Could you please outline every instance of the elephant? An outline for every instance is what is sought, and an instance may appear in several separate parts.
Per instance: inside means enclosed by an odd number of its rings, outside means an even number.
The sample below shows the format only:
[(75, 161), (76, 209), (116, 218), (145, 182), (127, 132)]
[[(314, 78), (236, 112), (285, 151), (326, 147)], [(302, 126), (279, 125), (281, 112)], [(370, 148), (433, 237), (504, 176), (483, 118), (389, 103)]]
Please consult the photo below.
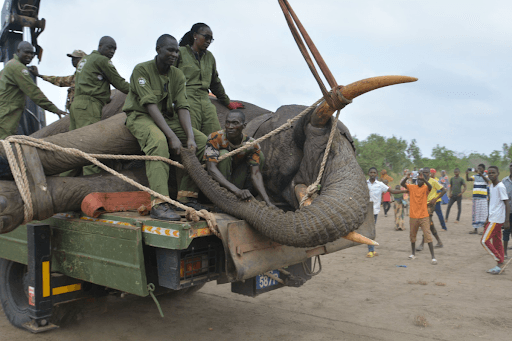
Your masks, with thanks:
[[(266, 159), (262, 172), (267, 192), (272, 201), (280, 204), (281, 209), (268, 207), (265, 203), (256, 200), (240, 201), (235, 195), (223, 188), (207, 174), (192, 150), (181, 149), (181, 162), (205, 195), (224, 212), (246, 221), (259, 232), (280, 244), (298, 247), (310, 247), (326, 244), (357, 230), (366, 217), (369, 197), (364, 174), (357, 162), (351, 137), (347, 128), (341, 122), (337, 126), (320, 185), (320, 191), (309, 206), (299, 207), (299, 197), (295, 194), (297, 187), (310, 185), (316, 180), (333, 121), (331, 117), (335, 110), (324, 101), (308, 112), (290, 128), (262, 142), (261, 147)], [(88, 153), (103, 154), (141, 154), (139, 145), (124, 125), (126, 114), (120, 113), (92, 125), (72, 131), (44, 137), (43, 140), (65, 147), (73, 147)], [(60, 195), (67, 194), (69, 202), (76, 202), (88, 192), (85, 187), (92, 186), (89, 192), (104, 190), (100, 187), (90, 183), (110, 181), (107, 191), (130, 190), (118, 180), (108, 175), (97, 175), (69, 180), (55, 179), (50, 176), (89, 163), (80, 157), (61, 154), (56, 152), (38, 149), (37, 153), (52, 196), (53, 208), (52, 214), (70, 210), (78, 210), (79, 206), (66, 205)], [(276, 128), (306, 108), (302, 106), (292, 105), (281, 107), (273, 114), (266, 110), (245, 102), (249, 123), (246, 130), (257, 138)], [(0, 233), (11, 231), (23, 221), (23, 205), (12, 181), (0, 181)], [(414, 81), (415, 78), (400, 76), (387, 76), (368, 79), (338, 88), (338, 95), (349, 101), (364, 93), (384, 86)], [(141, 178), (145, 176), (133, 171), (125, 171), (129, 177)], [(220, 122), (228, 110), (217, 106)], [(4, 150), (0, 147), (0, 158), (4, 157)], [(48, 216), (35, 216), (40, 220)]]

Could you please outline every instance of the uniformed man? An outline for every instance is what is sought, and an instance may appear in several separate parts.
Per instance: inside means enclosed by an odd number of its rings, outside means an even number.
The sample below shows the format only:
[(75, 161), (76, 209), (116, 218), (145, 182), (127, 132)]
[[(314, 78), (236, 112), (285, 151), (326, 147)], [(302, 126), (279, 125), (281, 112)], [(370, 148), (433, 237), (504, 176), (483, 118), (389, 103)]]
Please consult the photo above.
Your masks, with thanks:
[(219, 162), (219, 157), (245, 144), (253, 142), (254, 139), (244, 134), (243, 130), (246, 126), (244, 113), (239, 110), (233, 110), (226, 116), (225, 129), (210, 134), (207, 141), (204, 156), (209, 174), (222, 186), (234, 193), (240, 200), (249, 200), (252, 196), (250, 189), (252, 186), (259, 193), (268, 206), (274, 206), (270, 201), (265, 189), (261, 172), (264, 160), (265, 159), (258, 143), (250, 148), (240, 152)]
[[(129, 90), (129, 83), (119, 75), (111, 60), (115, 53), (117, 46), (115, 40), (109, 36), (105, 36), (100, 39), (98, 50), (94, 50), (91, 54), (82, 58), (77, 67), (75, 79), (75, 94), (73, 102), (70, 109), (70, 130), (77, 129), (97, 122), (101, 120), (102, 110), (105, 105), (110, 99), (110, 84), (123, 93), (127, 94)], [(94, 165), (83, 167), (83, 174), (88, 175), (100, 172), (100, 168)]]
[[(199, 131), (192, 128), (185, 86), (185, 77), (182, 71), (173, 66), (178, 57), (179, 52), (177, 40), (168, 34), (164, 34), (157, 40), (156, 49), (157, 55), (154, 59), (137, 65), (134, 69), (130, 79), (130, 90), (122, 110), (127, 114), (126, 126), (137, 139), (145, 155), (170, 157), (170, 151), (174, 154), (180, 154), (180, 149), (184, 144), (187, 148), (195, 147), (197, 157), (202, 160), (207, 137)], [(168, 182), (169, 174), (169, 164), (159, 161), (146, 161), (146, 172), (151, 189), (165, 196), (169, 196)], [(188, 174), (184, 174), (178, 186), (178, 200), (183, 203), (197, 210), (205, 208), (197, 202), (198, 188)], [(151, 218), (167, 220), (180, 220), (179, 216), (170, 205), (157, 198), (152, 197)]]
[(31, 98), (34, 103), (44, 109), (60, 115), (65, 115), (66, 113), (58, 108), (48, 99), (34, 82), (26, 65), (30, 63), (34, 57), (34, 48), (29, 42), (20, 42), (13, 59), (6, 63), (4, 68), (0, 73), (0, 139), (4, 139), (9, 136), (16, 134), (20, 119), (25, 107), (25, 95)]
[[(37, 67), (33, 66), (28, 68), (35, 76), (40, 78), (50, 83), (60, 87), (68, 87), (68, 93), (66, 101), (66, 110), (69, 112), (70, 107), (72, 102), (73, 102), (75, 90), (75, 79), (76, 71), (73, 75), (65, 76), (50, 76), (40, 75), (38, 71)], [(83, 57), (87, 55), (83, 50), (75, 50), (70, 54), (66, 55), (71, 58), (72, 64), (74, 68), (77, 68), (78, 64)]]

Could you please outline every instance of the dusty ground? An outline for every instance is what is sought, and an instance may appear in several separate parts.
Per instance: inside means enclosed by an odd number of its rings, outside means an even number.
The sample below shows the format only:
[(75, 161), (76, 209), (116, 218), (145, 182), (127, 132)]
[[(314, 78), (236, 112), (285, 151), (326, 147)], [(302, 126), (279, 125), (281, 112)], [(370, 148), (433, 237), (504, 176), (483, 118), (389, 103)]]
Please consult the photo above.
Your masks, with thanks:
[[(150, 298), (128, 298), (115, 300), (109, 304), (107, 314), (87, 316), (79, 321), (45, 334), (33, 335), (12, 327), (0, 311), (0, 340), (203, 340), (481, 340), (508, 340), (512, 332), (510, 321), (512, 314), (512, 266), (500, 276), (488, 275), (486, 270), (496, 265), (479, 243), (479, 236), (469, 234), (471, 218), (471, 201), (464, 199), (461, 223), (448, 225), (449, 232), (440, 232), (445, 245), (444, 249), (436, 249), (438, 266), (431, 265), (428, 251), (421, 251), (416, 261), (409, 261), (409, 232), (397, 232), (393, 230), (394, 219), (391, 213), (386, 219), (381, 211), (377, 225), (377, 240), (383, 245), (377, 248), (381, 255), (372, 259), (365, 258), (366, 245), (322, 257), (323, 272), (300, 288), (283, 288), (253, 299), (231, 293), (229, 285), (208, 284), (196, 294), (177, 297), (160, 297), (166, 318), (160, 318), (156, 307)], [(414, 324), (416, 319), (429, 325), (425, 327)]]

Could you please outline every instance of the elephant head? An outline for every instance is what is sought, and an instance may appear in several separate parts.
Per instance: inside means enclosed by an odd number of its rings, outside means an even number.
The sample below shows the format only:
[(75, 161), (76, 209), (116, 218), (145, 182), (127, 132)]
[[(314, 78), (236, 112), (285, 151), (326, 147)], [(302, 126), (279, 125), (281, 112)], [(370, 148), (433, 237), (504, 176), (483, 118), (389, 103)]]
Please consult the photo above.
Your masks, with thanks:
[[(316, 180), (328, 140), (332, 122), (331, 117), (334, 111), (324, 102), (297, 122), (293, 127), (262, 142), (261, 146), (266, 159), (263, 174), (266, 187), (273, 200), (285, 201), (294, 209), (286, 211), (268, 207), (263, 203), (253, 200), (246, 202), (239, 201), (234, 195), (218, 185), (203, 169), (191, 151), (183, 151), (182, 160), (185, 167), (203, 192), (217, 205), (227, 213), (245, 220), (262, 234), (281, 244), (299, 247), (310, 247), (324, 244), (345, 236), (359, 227), (366, 217), (369, 198), (365, 177), (356, 159), (349, 132), (336, 132), (329, 153), (319, 193), (310, 205), (298, 209), (298, 200), (295, 196), (295, 186), (300, 185), (308, 186)], [(387, 76), (367, 79), (339, 88), (343, 97), (349, 100), (374, 89), (393, 84), (415, 81), (415, 77)], [(280, 108), (271, 119), (263, 123), (254, 137), (261, 136), (274, 129), (299, 113), (305, 107), (295, 106), (286, 106)]]

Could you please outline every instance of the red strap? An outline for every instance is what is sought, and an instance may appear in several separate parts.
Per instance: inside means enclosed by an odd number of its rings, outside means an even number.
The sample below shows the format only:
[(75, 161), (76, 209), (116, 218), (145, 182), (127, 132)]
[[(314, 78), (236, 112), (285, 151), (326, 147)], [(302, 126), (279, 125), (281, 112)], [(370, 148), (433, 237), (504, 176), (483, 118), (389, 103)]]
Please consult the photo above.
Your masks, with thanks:
[(125, 192), (103, 193), (99, 193), (97, 192), (88, 194), (82, 202), (81, 207), (82, 212), (91, 217), (97, 218), (100, 215), (104, 213), (120, 212), (130, 210), (136, 210), (143, 205), (149, 209), (151, 205), (151, 198), (149, 193), (139, 191), (141, 192)]

